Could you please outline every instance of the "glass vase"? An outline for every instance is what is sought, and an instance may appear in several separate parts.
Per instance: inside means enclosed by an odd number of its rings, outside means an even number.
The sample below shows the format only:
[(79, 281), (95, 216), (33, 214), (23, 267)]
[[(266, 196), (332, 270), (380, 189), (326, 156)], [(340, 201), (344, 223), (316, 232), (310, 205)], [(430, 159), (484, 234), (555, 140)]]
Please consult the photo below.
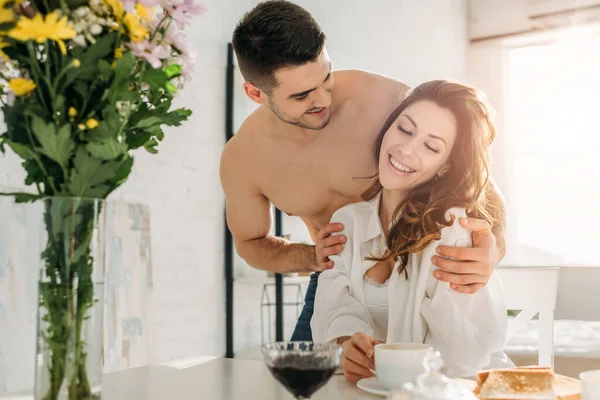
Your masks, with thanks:
[(38, 288), (37, 346), (34, 395), (36, 400), (84, 400), (100, 398), (103, 367), (103, 313), (105, 305), (105, 281), (106, 273), (105, 252), (106, 248), (105, 219), (102, 213), (105, 204), (104, 200), (61, 197), (43, 199), (43, 221), (45, 237), (45, 245), (41, 255), (41, 264)]
[(111, 398), (107, 388), (102, 386), (102, 375), (154, 363), (154, 348), (152, 314), (152, 276), (150, 222), (150, 211), (147, 206), (128, 202), (70, 198), (51, 198), (29, 203), (17, 203), (11, 196), (0, 196), (0, 399), (32, 394), (36, 399), (95, 399), (106, 393), (105, 398)]

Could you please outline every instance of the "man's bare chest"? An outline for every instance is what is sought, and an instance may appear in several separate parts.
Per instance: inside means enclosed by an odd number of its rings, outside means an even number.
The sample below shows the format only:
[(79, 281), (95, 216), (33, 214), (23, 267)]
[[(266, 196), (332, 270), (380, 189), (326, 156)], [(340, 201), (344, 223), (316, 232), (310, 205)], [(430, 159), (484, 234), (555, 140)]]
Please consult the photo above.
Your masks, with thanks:
[(327, 219), (337, 209), (349, 203), (359, 201), (362, 193), (368, 185), (368, 181), (364, 179), (375, 172), (372, 148), (372, 135), (349, 132), (345, 135), (337, 131), (327, 137), (316, 138), (319, 142), (312, 146), (301, 146), (283, 145), (268, 155), (269, 160), (263, 160), (263, 193), (274, 204), (283, 211), (291, 215), (310, 217), (322, 214), (328, 214)]

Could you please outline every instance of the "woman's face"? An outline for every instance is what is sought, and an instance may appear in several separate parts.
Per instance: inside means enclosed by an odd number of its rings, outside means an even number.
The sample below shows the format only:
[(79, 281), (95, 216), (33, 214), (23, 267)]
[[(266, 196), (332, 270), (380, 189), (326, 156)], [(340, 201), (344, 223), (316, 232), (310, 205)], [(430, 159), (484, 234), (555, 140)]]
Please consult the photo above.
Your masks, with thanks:
[(385, 134), (382, 143), (379, 162), (379, 180), (384, 188), (390, 190), (410, 190), (434, 178), (437, 173), (443, 174), (456, 138), (457, 123), (455, 117), (449, 110), (440, 107), (432, 101), (422, 100), (414, 103), (405, 108)]

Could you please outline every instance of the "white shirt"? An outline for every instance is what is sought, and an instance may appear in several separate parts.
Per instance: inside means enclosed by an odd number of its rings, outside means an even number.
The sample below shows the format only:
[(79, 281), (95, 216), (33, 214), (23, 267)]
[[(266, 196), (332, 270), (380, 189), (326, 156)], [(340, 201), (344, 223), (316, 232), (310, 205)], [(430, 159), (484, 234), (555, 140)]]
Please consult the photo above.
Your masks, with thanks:
[[(502, 351), (506, 342), (507, 328), (507, 312), (500, 282), (494, 272), (486, 286), (473, 295), (459, 293), (451, 289), (448, 283), (438, 281), (433, 276), (434, 266), (431, 261), (439, 244), (461, 247), (471, 247), (471, 232), (460, 225), (458, 219), (465, 216), (465, 210), (454, 208), (448, 212), (456, 217), (453, 225), (442, 229), (441, 240), (432, 242), (423, 252), (410, 254), (407, 269), (409, 279), (405, 280), (404, 273), (399, 276), (397, 263), (388, 281), (388, 326), (385, 341), (389, 343), (400, 342), (427, 343), (440, 351), (446, 365), (448, 375), (456, 377), (475, 376), (479, 370), (490, 365), (491, 354)], [(342, 223), (348, 240), (342, 252), (329, 258), (334, 262), (334, 268), (323, 272), (319, 277), (311, 326), (314, 342), (326, 342), (361, 332), (371, 336), (375, 335), (374, 323), (365, 301), (364, 275), (376, 262), (364, 260), (370, 254), (381, 256), (385, 250), (384, 236), (378, 213), (379, 199), (373, 201), (351, 204), (340, 209), (332, 216), (332, 222)]]

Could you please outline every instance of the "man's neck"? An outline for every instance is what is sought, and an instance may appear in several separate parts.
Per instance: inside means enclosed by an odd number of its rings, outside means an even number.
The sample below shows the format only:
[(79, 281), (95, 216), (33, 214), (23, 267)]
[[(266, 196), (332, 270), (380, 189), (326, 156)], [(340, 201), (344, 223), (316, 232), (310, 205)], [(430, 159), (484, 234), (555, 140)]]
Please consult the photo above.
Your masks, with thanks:
[(295, 138), (298, 140), (309, 141), (316, 136), (319, 132), (319, 130), (309, 129), (303, 128), (298, 126), (282, 120), (274, 114), (268, 107), (266, 111), (270, 114), (271, 123), (274, 128), (273, 131), (274, 134), (285, 138)]

